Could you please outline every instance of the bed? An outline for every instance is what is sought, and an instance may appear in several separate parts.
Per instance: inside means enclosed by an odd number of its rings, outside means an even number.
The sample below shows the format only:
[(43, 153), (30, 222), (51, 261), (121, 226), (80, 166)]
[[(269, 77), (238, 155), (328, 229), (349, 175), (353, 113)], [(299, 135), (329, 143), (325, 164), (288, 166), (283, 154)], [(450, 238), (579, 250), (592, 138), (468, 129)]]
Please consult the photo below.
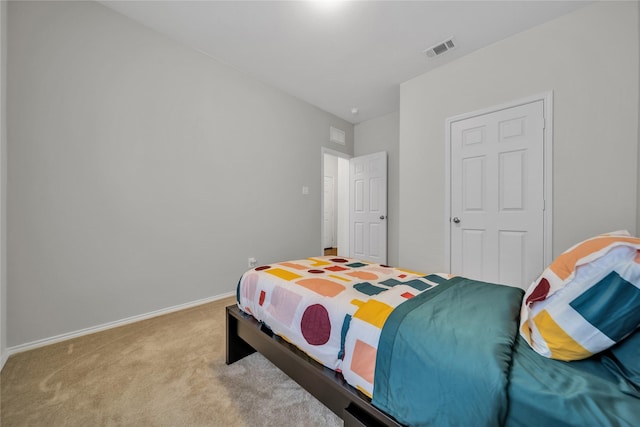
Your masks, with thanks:
[[(640, 426), (640, 257), (640, 240), (626, 235), (609, 234), (586, 240), (559, 257), (532, 285), (528, 291), (445, 274), (424, 274), (341, 257), (316, 257), (261, 266), (244, 274), (237, 288), (238, 304), (227, 308), (227, 364), (232, 363), (258, 350), (350, 425), (382, 426), (421, 425), (527, 426), (532, 425), (619, 426)], [(572, 330), (562, 322), (573, 321), (564, 306), (581, 313), (602, 336), (590, 330), (587, 338), (579, 336), (583, 329)]]

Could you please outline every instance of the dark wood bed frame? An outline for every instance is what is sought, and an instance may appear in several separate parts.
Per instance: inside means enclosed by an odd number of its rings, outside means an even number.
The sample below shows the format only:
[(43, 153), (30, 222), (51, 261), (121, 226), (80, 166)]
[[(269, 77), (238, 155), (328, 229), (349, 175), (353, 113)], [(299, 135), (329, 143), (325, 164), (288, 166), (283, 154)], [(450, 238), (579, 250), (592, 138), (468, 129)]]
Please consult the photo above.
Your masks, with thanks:
[(251, 316), (241, 311), (236, 305), (226, 307), (226, 364), (231, 364), (257, 351), (269, 360), (331, 410), (344, 420), (344, 426), (368, 426), (372, 427), (385, 426), (401, 426), (396, 421), (372, 405), (370, 399), (354, 388), (346, 383), (341, 374), (323, 366), (310, 358), (297, 348), (271, 332), (265, 325), (257, 321)]

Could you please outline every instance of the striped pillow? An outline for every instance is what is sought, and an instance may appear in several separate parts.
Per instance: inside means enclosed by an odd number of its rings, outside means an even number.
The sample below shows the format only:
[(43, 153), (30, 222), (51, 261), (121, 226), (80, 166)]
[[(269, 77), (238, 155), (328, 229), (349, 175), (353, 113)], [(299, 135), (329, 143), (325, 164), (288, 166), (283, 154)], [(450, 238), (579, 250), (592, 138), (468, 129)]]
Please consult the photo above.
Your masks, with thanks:
[(588, 239), (574, 246), (559, 256), (530, 287), (525, 294), (521, 310), (520, 333), (535, 351), (546, 357), (567, 361), (583, 359), (608, 348), (634, 331), (640, 324), (640, 238), (631, 237), (627, 232), (615, 232)]

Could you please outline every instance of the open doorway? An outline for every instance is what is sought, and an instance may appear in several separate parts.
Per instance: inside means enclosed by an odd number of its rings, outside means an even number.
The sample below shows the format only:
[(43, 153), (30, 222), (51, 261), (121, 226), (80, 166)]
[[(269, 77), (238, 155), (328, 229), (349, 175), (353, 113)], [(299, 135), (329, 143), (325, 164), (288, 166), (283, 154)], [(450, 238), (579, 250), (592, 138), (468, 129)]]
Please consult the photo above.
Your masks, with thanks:
[(321, 239), (322, 243), (322, 254), (331, 255), (349, 256), (349, 160), (351, 156), (330, 149), (322, 148), (322, 188), (321, 195), (322, 217)]

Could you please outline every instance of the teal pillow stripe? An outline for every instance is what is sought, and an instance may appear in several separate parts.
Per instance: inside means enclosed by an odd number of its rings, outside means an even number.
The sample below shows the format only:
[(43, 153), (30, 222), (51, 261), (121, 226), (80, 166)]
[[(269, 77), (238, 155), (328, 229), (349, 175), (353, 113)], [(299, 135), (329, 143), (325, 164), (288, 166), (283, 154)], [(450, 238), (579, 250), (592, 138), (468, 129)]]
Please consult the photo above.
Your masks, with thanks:
[[(616, 271), (612, 271), (603, 279), (568, 304), (578, 312), (581, 316), (613, 341), (618, 342), (624, 338), (640, 324), (640, 289), (619, 275)], [(615, 309), (603, 310), (603, 307), (615, 307)]]

